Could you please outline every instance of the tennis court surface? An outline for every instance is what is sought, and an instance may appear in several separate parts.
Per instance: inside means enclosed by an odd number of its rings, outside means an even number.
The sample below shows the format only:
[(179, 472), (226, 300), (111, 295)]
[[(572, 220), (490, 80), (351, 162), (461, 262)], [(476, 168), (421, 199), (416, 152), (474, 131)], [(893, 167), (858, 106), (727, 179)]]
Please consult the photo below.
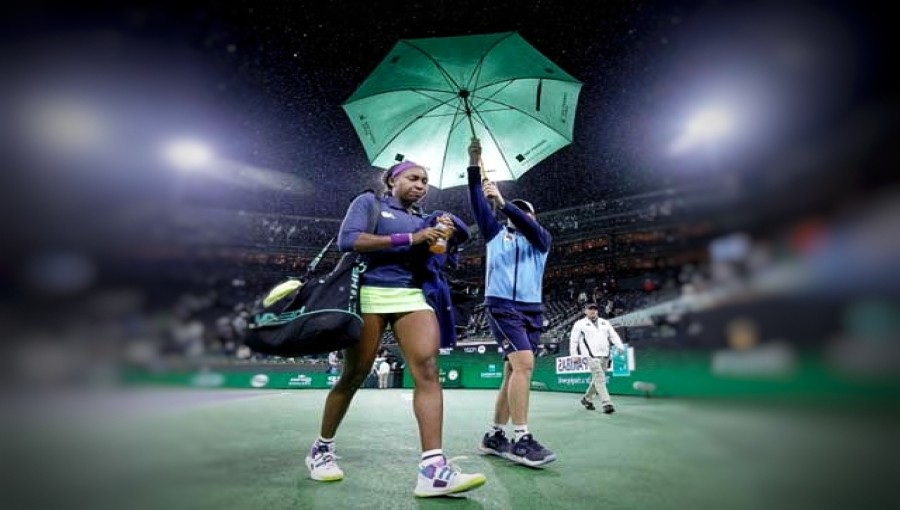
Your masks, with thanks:
[(342, 482), (324, 483), (309, 480), (303, 461), (306, 449), (318, 433), (318, 421), (326, 391), (198, 390), (156, 388), (5, 399), (3, 446), (6, 498), (15, 508), (244, 509), (726, 509), (875, 508), (886, 505), (897, 492), (891, 467), (897, 454), (897, 416), (875, 407), (840, 405), (812, 408), (786, 403), (768, 405), (630, 397), (616, 397), (617, 414), (609, 415), (584, 410), (575, 394), (532, 392), (530, 428), (538, 439), (557, 453), (559, 460), (539, 470), (476, 454), (475, 447), (491, 420), (495, 390), (445, 390), (445, 453), (449, 456), (467, 455), (459, 463), (467, 472), (485, 472), (489, 481), (480, 489), (457, 497), (422, 500), (413, 496), (419, 448), (409, 389), (361, 390), (337, 435), (339, 462), (346, 475)]

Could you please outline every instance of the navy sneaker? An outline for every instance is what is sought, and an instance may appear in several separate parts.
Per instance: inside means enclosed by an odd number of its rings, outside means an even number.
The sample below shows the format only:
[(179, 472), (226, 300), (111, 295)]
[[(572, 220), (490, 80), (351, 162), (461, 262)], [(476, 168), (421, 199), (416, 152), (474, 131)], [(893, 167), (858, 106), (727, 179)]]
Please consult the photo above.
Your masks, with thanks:
[(596, 408), (592, 402), (587, 400), (586, 398), (582, 398), (580, 402), (587, 410), (595, 410)]
[(511, 442), (509, 450), (505, 456), (509, 460), (531, 467), (539, 467), (556, 460), (556, 455), (533, 438), (532, 434), (526, 434), (517, 441)]
[(609, 414), (611, 414), (615, 412), (615, 407), (611, 404), (604, 404), (602, 407), (604, 413)]
[(492, 434), (488, 433), (485, 434), (482, 441), (478, 447), (479, 451), (483, 454), (495, 455), (504, 458), (510, 447), (510, 443), (506, 436), (504, 431), (502, 429), (496, 431)]

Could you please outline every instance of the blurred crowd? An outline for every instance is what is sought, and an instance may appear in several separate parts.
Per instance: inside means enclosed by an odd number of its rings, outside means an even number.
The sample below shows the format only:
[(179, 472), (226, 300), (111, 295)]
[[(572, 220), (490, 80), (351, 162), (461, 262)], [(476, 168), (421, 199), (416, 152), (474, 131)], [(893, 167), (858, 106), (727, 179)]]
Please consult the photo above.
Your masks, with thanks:
[[(301, 359), (272, 358), (251, 352), (240, 342), (255, 300), (284, 275), (302, 276), (310, 260), (337, 230), (340, 221), (253, 213), (194, 210), (190, 215), (174, 214), (183, 220), (167, 233), (171, 248), (188, 247), (102, 268), (74, 255), (49, 257), (25, 280), (28, 298), (21, 307), (3, 307), (4, 325), (13, 341), (5, 345), (6, 378), (38, 382), (73, 377), (106, 377), (124, 363), (160, 369), (209, 363), (309, 363), (326, 367), (327, 354)], [(890, 295), (899, 287), (894, 270), (887, 273), (899, 251), (894, 237), (887, 234), (900, 218), (895, 199), (886, 199), (834, 217), (804, 216), (772, 231), (725, 231), (687, 213), (671, 223), (621, 211), (604, 220), (597, 214), (617, 206), (603, 203), (537, 215), (555, 237), (544, 286), (546, 318), (544, 341), (551, 345), (563, 341), (585, 302), (597, 302), (601, 317), (615, 320), (678, 302), (684, 311), (767, 296), (793, 296), (816, 291), (853, 304), (858, 295)], [(478, 305), (483, 298), (483, 241), (477, 238), (466, 246), (460, 267), (450, 273), (458, 306), (457, 321), (460, 341), (481, 341), (490, 338), (485, 318)], [(333, 251), (322, 261), (321, 270), (328, 270), (337, 258)], [(669, 321), (656, 319), (652, 326), (678, 332)], [(896, 318), (885, 326), (888, 336), (897, 334)], [(388, 331), (385, 345), (395, 342)], [(714, 295), (719, 302), (699, 298)], [(673, 202), (668, 193), (661, 200)]]

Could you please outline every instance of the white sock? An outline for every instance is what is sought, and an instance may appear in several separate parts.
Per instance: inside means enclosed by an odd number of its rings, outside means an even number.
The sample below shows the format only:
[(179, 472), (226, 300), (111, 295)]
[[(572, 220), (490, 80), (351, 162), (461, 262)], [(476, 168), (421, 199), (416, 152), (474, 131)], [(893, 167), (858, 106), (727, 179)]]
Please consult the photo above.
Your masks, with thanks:
[(488, 430), (487, 432), (489, 435), (493, 435), (495, 433), (499, 431), (502, 432), (504, 431), (503, 424), (498, 424), (494, 423), (496, 424), (491, 425)]
[(320, 437), (313, 443), (311, 450), (314, 452), (318, 450), (321, 446), (325, 446), (329, 452), (334, 453), (335, 447), (334, 438), (327, 439)]
[(425, 466), (436, 462), (439, 460), (443, 459), (443, 454), (442, 449), (434, 449), (432, 450), (424, 451), (421, 455), (421, 460), (420, 465)]
[(528, 424), (514, 424), (514, 441), (518, 441), (523, 436), (528, 434)]

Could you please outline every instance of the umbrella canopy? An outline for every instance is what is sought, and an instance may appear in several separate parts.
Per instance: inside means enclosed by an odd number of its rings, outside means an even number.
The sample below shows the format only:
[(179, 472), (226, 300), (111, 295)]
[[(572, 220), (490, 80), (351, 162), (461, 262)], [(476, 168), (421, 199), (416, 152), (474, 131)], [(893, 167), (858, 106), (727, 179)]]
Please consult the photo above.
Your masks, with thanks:
[(369, 160), (374, 166), (385, 168), (405, 159), (416, 161), (429, 169), (430, 185), (445, 188), (466, 184), (467, 148), (473, 135), (481, 139), (487, 178), (495, 181), (514, 180), (551, 154), (572, 142), (574, 116), (581, 83), (545, 57), (515, 32), (468, 36), (400, 40), (343, 106), (364, 146)]

